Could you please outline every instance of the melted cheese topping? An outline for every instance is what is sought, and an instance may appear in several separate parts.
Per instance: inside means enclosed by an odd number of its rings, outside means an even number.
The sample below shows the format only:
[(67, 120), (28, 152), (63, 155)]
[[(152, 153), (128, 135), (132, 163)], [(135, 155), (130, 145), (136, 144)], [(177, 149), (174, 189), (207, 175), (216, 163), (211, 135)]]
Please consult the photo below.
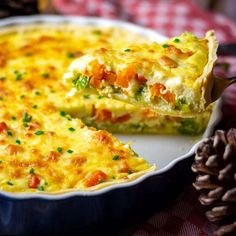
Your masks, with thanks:
[[(204, 83), (199, 79), (205, 72), (205, 68), (208, 66), (211, 53), (216, 54), (215, 49), (210, 51), (209, 43), (214, 40), (213, 32), (209, 32), (207, 37), (202, 39), (196, 37), (190, 33), (185, 33), (177, 37), (168, 40), (163, 44), (154, 43), (150, 44), (139, 44), (131, 45), (127, 48), (117, 49), (102, 48), (84, 56), (74, 61), (70, 66), (67, 73), (65, 73), (64, 78), (65, 82), (71, 84), (71, 81), (77, 89), (85, 89), (89, 86), (94, 88), (102, 95), (131, 103), (149, 107), (158, 111), (164, 114), (181, 115), (192, 112), (201, 112), (203, 108), (202, 103), (203, 98), (202, 93), (202, 87), (207, 86), (206, 90), (210, 90), (210, 84)], [(181, 102), (186, 105), (183, 108), (177, 105)], [(141, 96), (137, 99), (137, 94), (142, 90)], [(88, 83), (82, 85), (80, 83)]]
[[(80, 27), (63, 25), (57, 28), (53, 26), (32, 26), (15, 29), (8, 29), (1, 33), (0, 40), (1, 51), (0, 56), (0, 166), (0, 189), (13, 192), (37, 192), (56, 193), (79, 190), (94, 190), (111, 184), (130, 181), (147, 172), (154, 170), (155, 166), (149, 165), (143, 158), (137, 157), (128, 145), (124, 145), (105, 131), (98, 131), (92, 128), (88, 128), (78, 119), (72, 118), (64, 112), (58, 109), (55, 104), (63, 105), (65, 95), (68, 90), (67, 86), (61, 83), (60, 78), (73, 59), (102, 46), (110, 47), (115, 44), (119, 49), (126, 42), (131, 42), (140, 38), (141, 43), (144, 39), (128, 32), (118, 29), (109, 28), (99, 29), (92, 27)], [(55, 98), (62, 99), (55, 102)]]

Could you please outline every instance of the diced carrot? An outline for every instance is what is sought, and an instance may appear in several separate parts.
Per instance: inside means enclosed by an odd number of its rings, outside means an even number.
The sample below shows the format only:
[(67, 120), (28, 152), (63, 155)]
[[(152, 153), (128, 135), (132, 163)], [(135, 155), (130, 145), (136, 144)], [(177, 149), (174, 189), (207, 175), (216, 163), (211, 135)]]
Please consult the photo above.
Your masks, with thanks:
[(112, 118), (112, 113), (107, 109), (99, 109), (95, 110), (95, 119), (98, 121), (110, 121)]
[(170, 103), (175, 103), (176, 101), (175, 94), (169, 91), (166, 92), (166, 93), (162, 95), (165, 100)]
[(154, 97), (158, 97), (159, 96), (164, 98), (167, 102), (171, 103), (175, 103), (175, 94), (167, 90), (168, 91), (165, 91), (166, 89), (165, 85), (159, 83), (155, 83), (151, 88), (151, 92)]
[(0, 133), (2, 133), (8, 129), (8, 128), (5, 122), (0, 122)]
[(159, 58), (159, 63), (164, 66), (166, 66), (170, 68), (176, 68), (178, 66), (177, 62), (170, 58), (166, 56), (163, 56)]
[(18, 146), (20, 145), (9, 144), (7, 147), (7, 149), (10, 155), (14, 155), (21, 151), (22, 151), (22, 147)]
[(136, 73), (135, 68), (132, 66), (127, 67), (126, 69), (119, 72), (118, 73), (115, 83), (115, 85), (125, 88), (127, 88), (129, 86), (129, 82), (130, 82), (133, 77), (134, 79), (134, 77)]
[(94, 134), (94, 135), (96, 139), (98, 139), (99, 142), (106, 144), (111, 144), (112, 142), (111, 134), (104, 130), (100, 130), (98, 131)]
[(164, 49), (169, 52), (170, 53), (171, 53), (175, 54), (179, 56), (185, 53), (183, 52), (182, 51), (182, 50), (178, 48), (173, 45), (168, 45), (170, 46)]
[(97, 60), (95, 60), (91, 62), (90, 65), (92, 69), (91, 74), (91, 78), (90, 83), (93, 87), (98, 88), (99, 88), (104, 75), (104, 66), (100, 64), (99, 63)]
[(143, 118), (156, 118), (157, 117), (157, 113), (155, 111), (148, 109), (144, 109), (146, 110), (143, 110), (142, 114)]
[(86, 163), (87, 158), (83, 156), (77, 156), (75, 157), (71, 160), (71, 164), (74, 164), (72, 165), (78, 167), (81, 166), (85, 161)]
[(90, 175), (86, 181), (85, 182), (85, 186), (87, 187), (91, 187), (96, 185), (103, 181), (105, 181), (107, 179), (107, 175), (103, 172), (100, 170), (98, 170), (96, 171)]
[(112, 120), (112, 123), (121, 123), (129, 120), (131, 116), (129, 115), (131, 114), (127, 114), (120, 116), (115, 119)]
[(33, 174), (31, 174), (28, 179), (28, 187), (31, 188), (37, 188), (37, 187), (40, 183), (40, 179), (37, 175)]
[(155, 84), (151, 86), (151, 92), (154, 97), (162, 95), (162, 93), (166, 88), (163, 84), (157, 83), (155, 83)]
[(115, 83), (116, 79), (116, 77), (117, 77), (115, 73), (111, 71), (105, 71), (104, 74), (103, 79), (109, 84), (113, 85)]
[(59, 158), (60, 154), (58, 152), (54, 151), (50, 151), (48, 157), (47, 155), (47, 160), (50, 161), (54, 161), (54, 162), (59, 160)]
[(121, 161), (119, 164), (119, 172), (122, 173), (127, 173), (130, 169), (128, 163), (125, 161)]

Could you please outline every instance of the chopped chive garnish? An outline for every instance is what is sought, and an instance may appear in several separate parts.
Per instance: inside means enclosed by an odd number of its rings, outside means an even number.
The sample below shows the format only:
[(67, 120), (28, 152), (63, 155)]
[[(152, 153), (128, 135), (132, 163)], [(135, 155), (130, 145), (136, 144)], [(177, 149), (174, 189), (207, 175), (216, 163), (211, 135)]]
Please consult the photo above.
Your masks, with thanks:
[(17, 144), (21, 144), (21, 142), (18, 138), (16, 141)]
[(92, 32), (97, 35), (101, 35), (102, 33), (102, 31), (100, 30), (93, 30)]
[(89, 78), (89, 77), (81, 75), (79, 75), (76, 79), (72, 80), (72, 84), (78, 89), (83, 89), (88, 88), (90, 79)]
[(76, 130), (72, 127), (71, 127), (69, 128), (68, 129), (68, 130), (73, 132), (74, 131)]
[(45, 78), (49, 78), (50, 76), (51, 75), (47, 72), (43, 73), (40, 75)]
[(3, 99), (3, 97), (1, 95), (0, 98), (1, 102)]
[(123, 51), (128, 52), (132, 50), (128, 48), (127, 48)]
[(180, 39), (176, 38), (175, 37), (174, 42), (179, 43), (180, 41)]
[(60, 147), (58, 147), (57, 150), (60, 154), (62, 152), (62, 148)]
[(67, 52), (66, 56), (67, 54), (67, 58), (74, 58), (74, 54), (70, 52)]
[(29, 116), (27, 112), (24, 112), (23, 114), (23, 118), (22, 119), (23, 123), (27, 123), (31, 121), (32, 120), (32, 116)]
[(37, 109), (39, 107), (37, 105), (33, 105), (32, 108)]
[(135, 94), (135, 98), (138, 102), (140, 100), (142, 96), (144, 91), (144, 87), (139, 87), (141, 88), (138, 88)]
[(164, 48), (168, 48), (170, 46), (166, 44), (165, 44), (161, 46)]
[(133, 173), (130, 169), (128, 172), (128, 174), (132, 174)]
[(0, 77), (0, 81), (4, 81), (6, 78), (7, 77)]
[(39, 130), (35, 132), (35, 135), (43, 135), (44, 133), (44, 131)]
[(85, 94), (82, 96), (86, 99), (89, 99), (90, 97), (90, 95), (89, 94)]
[(2, 162), (2, 160), (0, 160), (0, 165)]
[(23, 79), (23, 75), (25, 74), (18, 71), (14, 71), (15, 76), (15, 80), (17, 80), (18, 81)]
[(73, 150), (70, 149), (66, 151), (71, 154), (72, 152), (73, 154)]
[(9, 181), (8, 181), (7, 184), (11, 186), (15, 185), (11, 182)]
[(16, 117), (14, 116), (11, 117), (12, 120), (16, 120)]
[(8, 130), (7, 133), (9, 136), (13, 136), (12, 132)]
[(37, 188), (39, 191), (44, 191), (44, 187), (40, 185), (38, 185)]
[(35, 174), (35, 171), (32, 167), (29, 171), (30, 174)]
[(99, 94), (97, 98), (100, 99), (102, 99), (104, 97), (100, 95)]
[(25, 98), (25, 95), (21, 95), (20, 98), (21, 99)]
[(102, 179), (98, 182), (100, 183), (104, 183), (106, 181)]
[(41, 94), (38, 90), (37, 92), (36, 90), (35, 95), (40, 95)]
[(45, 182), (45, 186), (48, 186), (48, 182)]
[(113, 155), (113, 160), (119, 160), (119, 155), (115, 155), (114, 157)]
[(60, 111), (60, 115), (64, 117), (65, 116), (68, 114), (64, 111)]

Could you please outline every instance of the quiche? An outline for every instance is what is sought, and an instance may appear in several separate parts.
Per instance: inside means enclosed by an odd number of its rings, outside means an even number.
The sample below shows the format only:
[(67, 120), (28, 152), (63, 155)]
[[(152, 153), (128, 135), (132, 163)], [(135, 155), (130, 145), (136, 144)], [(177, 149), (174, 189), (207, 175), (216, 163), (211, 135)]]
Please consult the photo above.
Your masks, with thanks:
[[(41, 24), (18, 27), (9, 27), (0, 31), (0, 44), (1, 48), (0, 55), (0, 190), (17, 193), (37, 192), (51, 194), (56, 194), (71, 191), (93, 191), (114, 184), (131, 181), (148, 172), (156, 169), (155, 164), (149, 164), (132, 150), (129, 144), (123, 144), (106, 131), (88, 127), (79, 119), (67, 114), (56, 105), (64, 106), (64, 98), (68, 89), (61, 81), (61, 77), (72, 60), (97, 47), (113, 45), (114, 43), (118, 47), (125, 42), (133, 40), (129, 32), (115, 28), (84, 27), (67, 24), (58, 26)], [(118, 35), (122, 36), (119, 42), (114, 38)], [(140, 37), (140, 41), (145, 40)]]
[[(186, 33), (168, 40), (162, 44), (155, 43), (146, 43), (132, 44), (128, 47), (117, 49), (113, 49), (102, 47), (73, 61), (68, 70), (64, 76), (65, 83), (69, 84), (78, 90), (87, 90), (91, 89), (97, 91), (100, 95), (119, 100), (141, 107), (147, 107), (156, 111), (164, 115), (187, 116), (193, 116), (197, 113), (204, 112), (210, 100), (213, 81), (212, 72), (216, 59), (217, 44), (213, 31), (209, 31), (204, 38), (198, 38), (190, 33)], [(72, 89), (71, 94), (75, 93)]]
[[(117, 28), (72, 25), (72, 24), (51, 25), (42, 23), (40, 24), (6, 28), (0, 30), (0, 180), (0, 190), (18, 193), (33, 193), (37, 192), (50, 194), (54, 194), (72, 191), (93, 191), (114, 184), (131, 181), (148, 172), (155, 170), (156, 166), (148, 163), (134, 152), (128, 144), (123, 144), (105, 130), (114, 132), (153, 133), (168, 133), (195, 134), (203, 131), (208, 121), (211, 111), (210, 109), (198, 116), (189, 119), (177, 117), (163, 116), (149, 109), (144, 109), (119, 101), (102, 97), (91, 91), (87, 92), (80, 91), (72, 96), (65, 96), (71, 89), (71, 85), (63, 83), (62, 77), (72, 61), (99, 48), (121, 48), (134, 42), (141, 43), (147, 42), (148, 38)], [(104, 130), (96, 130), (93, 126)]]

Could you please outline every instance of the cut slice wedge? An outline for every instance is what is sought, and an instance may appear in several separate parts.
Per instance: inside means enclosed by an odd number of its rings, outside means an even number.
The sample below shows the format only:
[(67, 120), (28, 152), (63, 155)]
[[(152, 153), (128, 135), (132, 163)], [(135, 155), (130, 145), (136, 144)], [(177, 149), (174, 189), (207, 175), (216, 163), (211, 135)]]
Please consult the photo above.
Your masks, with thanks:
[(180, 36), (168, 40), (163, 44), (156, 43), (132, 45), (127, 48), (116, 50), (101, 48), (73, 61), (68, 70), (64, 75), (64, 81), (75, 88), (68, 95), (74, 95), (76, 90), (95, 90), (102, 96), (119, 100), (142, 107), (148, 107), (162, 114), (169, 115), (190, 117), (205, 110), (211, 99), (211, 92), (213, 83), (212, 72), (216, 59), (217, 43), (213, 31), (209, 31), (204, 38), (198, 38), (190, 33), (184, 33)]

